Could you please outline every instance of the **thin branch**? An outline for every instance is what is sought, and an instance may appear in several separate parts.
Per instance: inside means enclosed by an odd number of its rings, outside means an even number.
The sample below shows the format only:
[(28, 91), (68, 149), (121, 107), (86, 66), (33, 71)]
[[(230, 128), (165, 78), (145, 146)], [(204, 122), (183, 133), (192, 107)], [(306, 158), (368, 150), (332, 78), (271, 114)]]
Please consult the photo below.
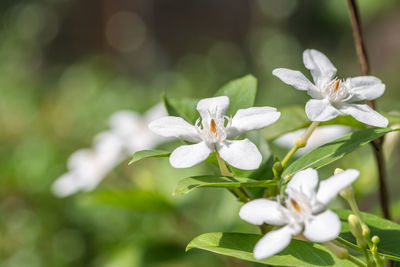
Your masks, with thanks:
[[(350, 16), (353, 33), (355, 47), (358, 58), (360, 64), (362, 75), (370, 75), (370, 68), (367, 54), (362, 32), (361, 21), (357, 5), (356, 0), (347, 0)], [(378, 169), (379, 181), (379, 194), (381, 207), (385, 218), (390, 219), (389, 200), (389, 193), (387, 185), (386, 173), (385, 164), (382, 151), (383, 137), (375, 139), (372, 143), (374, 150), (376, 160)], [(374, 100), (367, 101), (367, 103), (372, 109), (376, 109)]]

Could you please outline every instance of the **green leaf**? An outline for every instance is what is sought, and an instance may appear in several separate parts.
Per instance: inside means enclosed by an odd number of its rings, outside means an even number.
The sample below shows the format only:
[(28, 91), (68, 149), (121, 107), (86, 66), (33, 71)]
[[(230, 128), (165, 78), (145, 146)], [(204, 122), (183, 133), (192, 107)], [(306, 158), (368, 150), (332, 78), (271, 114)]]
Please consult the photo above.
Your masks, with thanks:
[(170, 157), (168, 156), (172, 153), (171, 152), (162, 150), (141, 150), (143, 151), (139, 151), (134, 154), (129, 164), (131, 164), (135, 162), (145, 158), (160, 157)]
[(198, 100), (197, 99), (185, 98), (181, 98), (177, 99), (173, 98), (168, 98), (164, 93), (162, 96), (162, 100), (167, 111), (170, 116), (176, 116), (181, 117), (190, 123), (194, 124), (197, 119), (199, 118), (199, 114), (196, 108)]
[(147, 211), (159, 211), (172, 210), (173, 206), (167, 199), (160, 194), (155, 192), (136, 190), (100, 190), (88, 194), (84, 194), (82, 198), (85, 203), (93, 205), (104, 204), (113, 206), (120, 207), (142, 212)]
[(231, 81), (226, 84), (216, 92), (215, 96), (228, 96), (230, 100), (229, 110), (228, 108), (227, 115), (233, 116), (238, 109), (242, 109), (252, 107), (254, 103), (257, 90), (257, 81), (255, 77), (251, 75), (247, 75), (243, 77), (238, 79), (236, 79)]
[(285, 169), (282, 174), (283, 177), (294, 174), (298, 171), (308, 168), (315, 168), (317, 169), (341, 158), (351, 152), (365, 145), (375, 139), (380, 137), (389, 132), (393, 131), (400, 130), (400, 129), (380, 128), (370, 128), (354, 132), (353, 132), (317, 148), (310, 152), (304, 155), (296, 160)]
[(265, 264), (283, 266), (295, 266), (299, 267), (306, 266), (340, 266), (344, 267), (351, 266), (356, 266), (352, 263), (344, 260), (340, 260), (323, 246), (319, 244), (297, 240), (292, 240), (289, 246), (281, 252), (271, 257), (261, 260), (255, 260), (252, 255), (253, 248), (262, 235), (237, 233), (225, 233), (217, 232), (215, 233), (207, 233), (196, 237), (187, 246), (186, 250), (197, 248), (228, 256), (229, 256), (245, 260)]
[[(393, 260), (400, 261), (400, 225), (391, 221), (384, 219), (372, 214), (366, 213), (361, 213), (362, 218), (369, 227), (371, 231), (371, 237), (375, 235), (379, 236), (380, 240), (378, 247), (378, 252), (382, 255), (388, 258)], [(334, 211), (339, 215), (342, 222), (342, 228), (339, 240), (344, 243), (354, 248), (357, 247), (355, 238), (354, 238), (349, 229), (347, 218), (348, 218), (348, 215), (352, 213), (350, 210), (341, 210), (339, 209)]]
[(179, 181), (177, 186), (173, 194), (176, 195), (182, 195), (187, 193), (197, 188), (208, 187), (221, 187), (225, 188), (244, 187), (260, 187), (265, 188), (271, 186), (276, 185), (275, 181), (268, 180), (264, 181), (260, 181), (247, 178), (238, 178), (208, 175), (206, 176), (196, 176), (185, 178)]

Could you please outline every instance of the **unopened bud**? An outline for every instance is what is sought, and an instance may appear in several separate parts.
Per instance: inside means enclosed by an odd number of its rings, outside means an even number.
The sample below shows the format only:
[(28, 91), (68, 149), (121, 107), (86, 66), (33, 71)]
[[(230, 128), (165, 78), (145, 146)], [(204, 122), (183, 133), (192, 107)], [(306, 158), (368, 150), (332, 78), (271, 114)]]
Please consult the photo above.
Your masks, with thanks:
[(341, 259), (345, 259), (348, 258), (349, 254), (348, 250), (342, 247), (340, 247), (331, 242), (325, 242), (324, 245), (333, 253), (339, 258)]
[(355, 215), (351, 214), (348, 217), (348, 221), (350, 230), (353, 235), (356, 239), (358, 244), (361, 248), (365, 248), (367, 244), (366, 243), (362, 233), (362, 228), (359, 221)]
[(376, 236), (371, 237), (373, 238), (371, 239), (373, 244), (376, 245), (380, 242), (380, 238), (379, 237), (375, 235)]
[(341, 194), (339, 195), (345, 199), (350, 202), (352, 199), (354, 195), (354, 191), (352, 186), (350, 185), (348, 186), (342, 190), (341, 190), (339, 194)]
[(366, 224), (362, 223), (361, 225), (362, 231), (362, 235), (367, 239), (369, 239), (370, 235), (370, 230), (368, 226)]

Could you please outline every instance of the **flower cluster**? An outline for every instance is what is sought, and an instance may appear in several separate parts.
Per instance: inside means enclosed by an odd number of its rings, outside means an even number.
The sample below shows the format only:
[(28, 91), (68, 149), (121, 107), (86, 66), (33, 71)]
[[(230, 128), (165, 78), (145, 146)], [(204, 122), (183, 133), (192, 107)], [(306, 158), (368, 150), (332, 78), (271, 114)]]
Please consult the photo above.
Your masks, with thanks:
[(317, 171), (310, 168), (296, 173), (288, 184), (285, 191), (286, 195), (285, 199), (278, 199), (278, 201), (274, 201), (267, 199), (257, 199), (249, 202), (242, 206), (239, 215), (243, 220), (256, 225), (268, 224), (272, 225), (283, 226), (282, 228), (267, 233), (256, 245), (254, 249), (254, 259), (262, 259), (271, 256), (279, 252), (287, 246), (293, 237), (302, 233), (309, 240), (315, 242), (324, 242), (332, 240), (336, 238), (340, 232), (341, 226), (340, 220), (336, 214), (330, 210), (322, 211), (331, 201), (335, 199), (338, 193), (356, 180), (359, 175), (358, 170), (350, 169), (320, 182), (318, 187), (319, 181)]
[(160, 103), (142, 115), (132, 111), (124, 110), (115, 112), (110, 118), (109, 122), (110, 126), (110, 130), (98, 134), (94, 139), (94, 146), (90, 149), (81, 149), (75, 152), (69, 157), (67, 165), (69, 171), (60, 176), (53, 184), (52, 188), (53, 192), (56, 196), (63, 197), (73, 194), (79, 191), (91, 191), (98, 185), (107, 174), (111, 170), (121, 162), (134, 153), (140, 150), (153, 148), (166, 139), (156, 135), (149, 131), (147, 126), (149, 122), (166, 115), (165, 109)]

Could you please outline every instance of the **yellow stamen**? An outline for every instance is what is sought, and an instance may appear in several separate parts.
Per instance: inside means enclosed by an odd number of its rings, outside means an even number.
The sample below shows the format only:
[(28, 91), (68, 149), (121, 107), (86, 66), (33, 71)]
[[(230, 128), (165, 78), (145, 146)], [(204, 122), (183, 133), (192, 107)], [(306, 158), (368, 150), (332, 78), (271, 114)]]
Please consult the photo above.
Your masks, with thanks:
[(290, 199), (291, 203), (293, 207), (297, 212), (301, 212), (301, 210), (299, 204), (294, 199)]
[(338, 93), (337, 92), (339, 88), (340, 82), (340, 80), (337, 80), (333, 83), (332, 88), (334, 89), (334, 93)]
[(216, 124), (214, 120), (212, 119), (211, 118), (210, 126), (210, 130), (211, 132), (216, 134), (217, 132), (216, 128)]

